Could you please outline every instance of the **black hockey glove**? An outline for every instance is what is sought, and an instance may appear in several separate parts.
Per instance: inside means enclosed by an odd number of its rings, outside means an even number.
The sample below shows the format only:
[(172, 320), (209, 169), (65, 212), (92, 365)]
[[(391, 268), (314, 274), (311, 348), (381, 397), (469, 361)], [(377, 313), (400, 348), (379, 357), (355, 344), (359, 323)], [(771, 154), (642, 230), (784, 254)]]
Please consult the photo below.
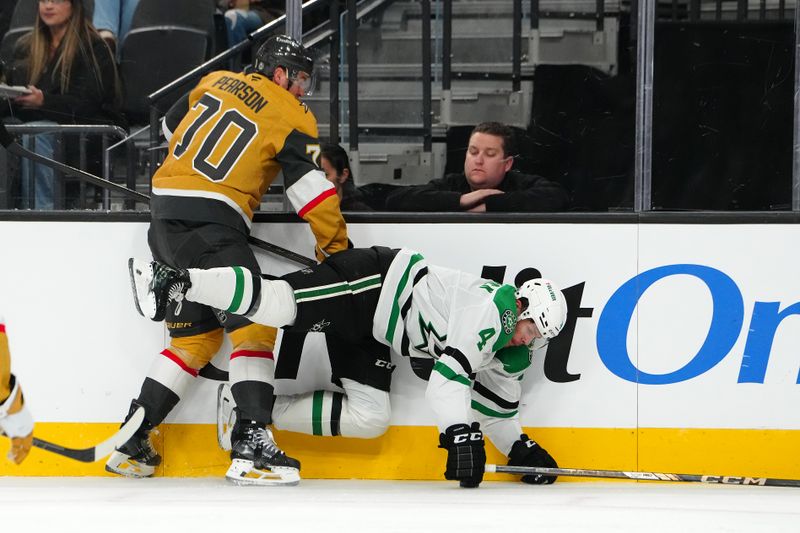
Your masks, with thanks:
[[(525, 434), (522, 434), (519, 440), (514, 443), (509, 454), (508, 466), (527, 466), (536, 467), (559, 468), (556, 462), (550, 455), (550, 454)], [(551, 484), (555, 481), (557, 476), (549, 476), (541, 474), (522, 475), (521, 481), (530, 484)]]
[(483, 478), (486, 460), (484, 439), (478, 422), (473, 422), (471, 427), (465, 424), (456, 424), (449, 427), (439, 437), (440, 443), (439, 447), (447, 450), (448, 456), (445, 474), (445, 478), (449, 480), (459, 480), (461, 487), (470, 488), (478, 487)]

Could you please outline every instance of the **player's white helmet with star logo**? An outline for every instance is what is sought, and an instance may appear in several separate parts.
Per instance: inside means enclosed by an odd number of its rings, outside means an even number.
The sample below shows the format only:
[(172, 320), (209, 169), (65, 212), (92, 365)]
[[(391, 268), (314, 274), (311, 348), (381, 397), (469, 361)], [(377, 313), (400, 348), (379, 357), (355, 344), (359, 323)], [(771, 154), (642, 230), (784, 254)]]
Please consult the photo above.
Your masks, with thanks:
[(517, 289), (515, 295), (517, 299), (527, 299), (527, 308), (518, 315), (518, 320), (531, 319), (536, 325), (544, 339), (551, 339), (558, 335), (564, 326), (567, 316), (567, 306), (565, 298), (562, 292), (554, 282), (541, 278), (535, 278), (526, 282)]

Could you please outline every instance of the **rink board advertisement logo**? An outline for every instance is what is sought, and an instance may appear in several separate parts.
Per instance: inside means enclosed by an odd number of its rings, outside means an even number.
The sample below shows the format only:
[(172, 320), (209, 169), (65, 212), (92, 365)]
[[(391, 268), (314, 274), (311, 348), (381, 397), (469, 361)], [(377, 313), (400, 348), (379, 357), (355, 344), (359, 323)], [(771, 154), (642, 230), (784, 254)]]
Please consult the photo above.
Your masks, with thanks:
[[(724, 272), (710, 266), (695, 264), (671, 264), (653, 268), (638, 274), (625, 282), (611, 295), (603, 307), (597, 322), (596, 348), (601, 361), (610, 372), (624, 380), (640, 384), (665, 385), (688, 381), (709, 371), (732, 353), (732, 349), (742, 332), (745, 322), (745, 307), (742, 292), (736, 282)], [(710, 325), (703, 341), (696, 353), (682, 367), (660, 374), (644, 372), (635, 365), (627, 347), (628, 332), (638, 303), (655, 283), (667, 280), (675, 276), (690, 276), (702, 282), (711, 297), (713, 305)], [(800, 314), (800, 302), (784, 305), (780, 302), (756, 301), (749, 321), (742, 360), (737, 379), (738, 383), (764, 383), (773, 343), (781, 323), (789, 316)], [(569, 310), (566, 324), (561, 333), (549, 343), (544, 358), (544, 374), (551, 382), (562, 383), (577, 381), (581, 376), (567, 371), (570, 352), (576, 328), (586, 319), (594, 316), (594, 308), (583, 307), (581, 303), (585, 282), (563, 289)], [(483, 267), (482, 276), (501, 282), (507, 267)], [(542, 276), (537, 269), (529, 268), (522, 270), (513, 281), (518, 286), (529, 278)], [(704, 295), (687, 293), (685, 297), (687, 304)], [(681, 310), (666, 310), (665, 316)], [(795, 381), (800, 384), (800, 373)]]

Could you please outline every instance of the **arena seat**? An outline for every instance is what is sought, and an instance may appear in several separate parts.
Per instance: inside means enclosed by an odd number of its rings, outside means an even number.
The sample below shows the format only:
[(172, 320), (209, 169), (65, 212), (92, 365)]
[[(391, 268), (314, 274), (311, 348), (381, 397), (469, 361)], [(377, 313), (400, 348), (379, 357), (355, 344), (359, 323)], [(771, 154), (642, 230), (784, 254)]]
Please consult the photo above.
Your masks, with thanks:
[[(149, 111), (147, 96), (202, 63), (208, 56), (212, 40), (214, 5), (213, 0), (141, 0), (133, 17), (131, 29), (120, 45), (120, 60), (119, 69), (124, 91), (123, 110), (132, 123), (146, 123)], [(177, 90), (171, 97), (164, 100), (158, 107), (163, 113), (182, 93)]]

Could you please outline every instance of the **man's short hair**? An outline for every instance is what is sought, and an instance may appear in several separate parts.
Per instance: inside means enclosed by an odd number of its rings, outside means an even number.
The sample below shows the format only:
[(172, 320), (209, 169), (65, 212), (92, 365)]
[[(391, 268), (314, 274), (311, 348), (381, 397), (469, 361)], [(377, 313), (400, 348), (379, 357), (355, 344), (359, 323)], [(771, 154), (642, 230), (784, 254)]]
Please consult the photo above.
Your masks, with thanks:
[(516, 145), (514, 132), (510, 126), (497, 122), (489, 121), (487, 122), (482, 122), (475, 127), (470, 134), (470, 138), (476, 133), (482, 133), (500, 137), (503, 144), (504, 156), (516, 156)]

